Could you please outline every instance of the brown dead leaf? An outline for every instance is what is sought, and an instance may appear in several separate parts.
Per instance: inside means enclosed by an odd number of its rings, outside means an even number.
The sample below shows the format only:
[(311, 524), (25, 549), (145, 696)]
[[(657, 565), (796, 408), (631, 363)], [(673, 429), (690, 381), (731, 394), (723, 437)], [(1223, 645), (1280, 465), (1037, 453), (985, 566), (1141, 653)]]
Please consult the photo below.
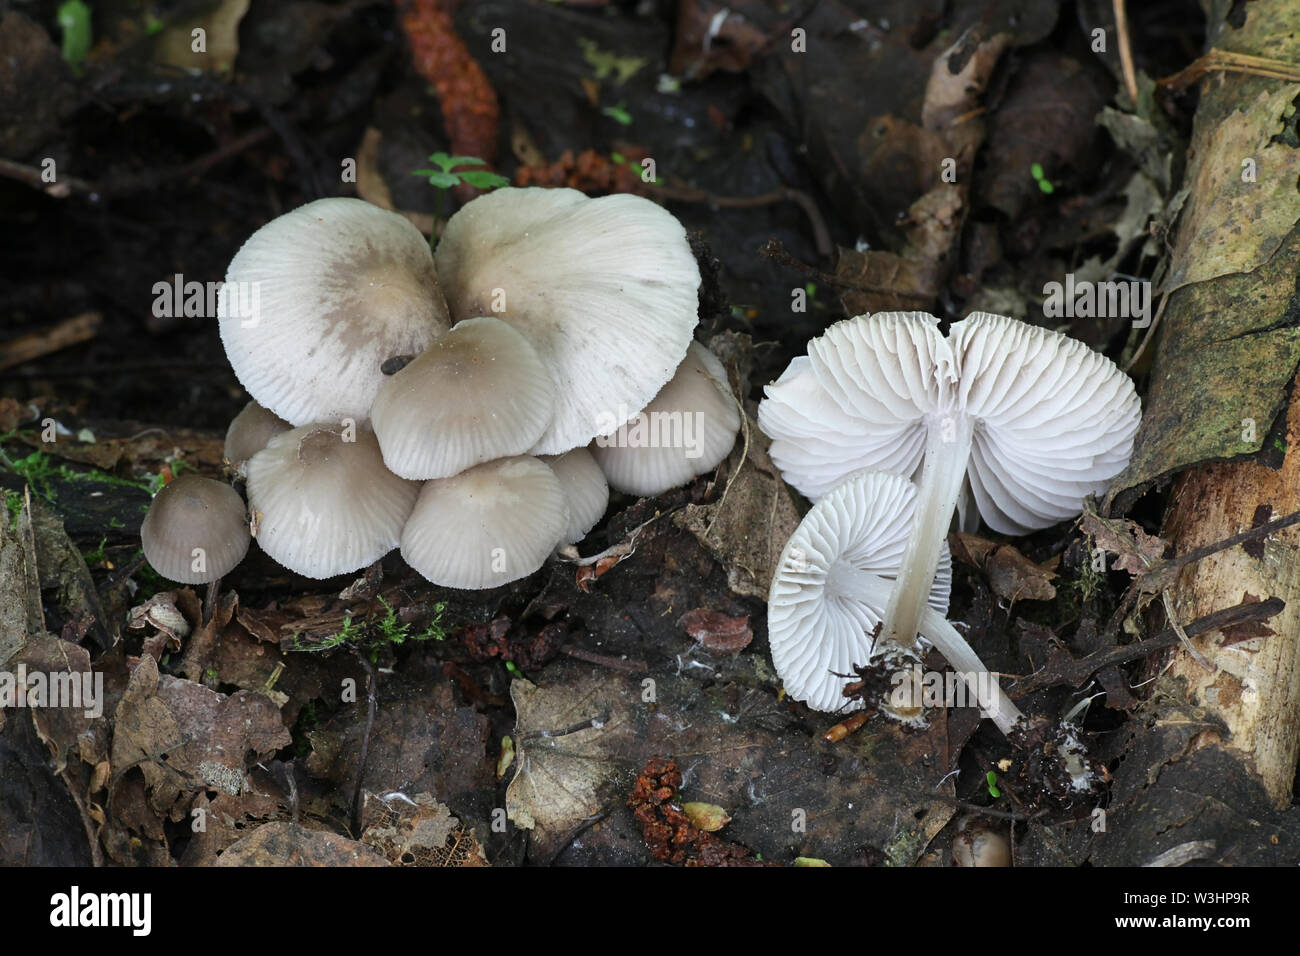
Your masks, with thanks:
[(247, 760), (260, 761), (292, 741), (273, 702), (263, 695), (242, 690), (228, 697), (194, 682), (159, 674), (154, 658), (143, 654), (117, 707), (111, 759), (119, 784), (125, 772), (138, 766), (149, 791), (149, 805), (160, 815), (177, 821), (183, 818), (194, 793), (211, 788), (235, 795), (244, 792)]
[(136, 631), (152, 626), (157, 632), (145, 640), (141, 651), (159, 661), (165, 653), (180, 650), (184, 640), (202, 620), (202, 603), (192, 589), (185, 588), (171, 591), (159, 592), (142, 604), (132, 608), (128, 615), (128, 627)]
[(671, 518), (678, 527), (688, 531), (722, 562), (727, 571), (729, 588), (736, 594), (766, 599), (776, 564), (787, 541), (798, 525), (799, 515), (790, 492), (769, 457), (766, 449), (769, 442), (747, 414), (742, 428), (748, 430), (748, 452), (744, 452), (744, 441), (740, 441), (720, 470), (724, 491), (717, 501), (705, 505), (689, 504)]
[(1055, 572), (1031, 561), (1011, 545), (998, 543), (969, 534), (955, 533), (949, 539), (954, 557), (983, 571), (994, 593), (1003, 600), (1013, 603), (1020, 600), (1052, 600), (1056, 595), (1056, 590), (1051, 581), (1057, 576)]
[(717, 656), (735, 656), (751, 643), (753, 637), (748, 615), (740, 617), (730, 617), (719, 612), (702, 608), (697, 608), (686, 613), (678, 621), (679, 626), (711, 653)]
[(426, 792), (409, 797), (399, 791), (381, 795), (366, 791), (363, 796), (361, 841), (379, 851), (394, 865), (433, 867), (480, 867), (488, 865), (482, 849), (472, 832), (453, 816), (448, 808)]
[(334, 833), (320, 830), (311, 830), (290, 822), (270, 822), (259, 827), (246, 837), (225, 850), (216, 861), (216, 866), (300, 866), (323, 867), (370, 867), (389, 866), (388, 861), (372, 848)]
[(1103, 518), (1090, 510), (1085, 510), (1080, 519), (1082, 530), (1092, 537), (1097, 549), (1117, 555), (1111, 567), (1118, 570), (1124, 570), (1135, 576), (1144, 575), (1162, 562), (1168, 543), (1161, 538), (1148, 534), (1136, 523), (1127, 519)]

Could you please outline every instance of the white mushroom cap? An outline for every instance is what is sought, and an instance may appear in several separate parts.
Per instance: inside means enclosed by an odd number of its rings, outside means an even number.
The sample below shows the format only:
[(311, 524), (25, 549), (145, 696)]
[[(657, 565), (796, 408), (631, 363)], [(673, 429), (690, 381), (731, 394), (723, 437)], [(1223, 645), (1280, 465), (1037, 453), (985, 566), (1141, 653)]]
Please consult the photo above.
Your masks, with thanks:
[(572, 544), (583, 539), (604, 514), (608, 504), (609, 487), (604, 474), (587, 448), (576, 448), (560, 456), (544, 456), (540, 459), (548, 464), (559, 478), (564, 491), (569, 513), (569, 523), (561, 543)]
[[(867, 665), (873, 649), (872, 633), (883, 617), (884, 600), (872, 603), (857, 596), (844, 569), (854, 569), (889, 580), (895, 576), (905, 551), (916, 504), (915, 487), (904, 477), (879, 472), (862, 472), (847, 480), (817, 501), (788, 541), (778, 564), (768, 597), (768, 633), (773, 661), (788, 694), (817, 710), (861, 709), (862, 700), (848, 701), (843, 695), (843, 686), (857, 679), (852, 667)], [(929, 599), (930, 607), (940, 614), (946, 612), (951, 581), (951, 559), (945, 546)]]
[(240, 470), (247, 459), (260, 450), (276, 435), (291, 429), (292, 425), (254, 401), (250, 401), (232, 420), (227, 430), (224, 447), (224, 458)]
[(588, 444), (597, 434), (607, 434), (646, 405), (671, 377), (685, 355), (697, 322), (699, 273), (682, 225), (668, 212), (645, 198), (624, 194), (591, 199), (571, 189), (503, 188), (474, 199), (449, 219), (436, 252), (437, 268), (453, 318), (495, 314), (527, 336), (547, 365), (557, 389), (557, 413), (532, 453), (557, 454)]
[(141, 527), (142, 546), (146, 560), (162, 577), (184, 584), (205, 584), (216, 580), (235, 568), (245, 556), (251, 539), (244, 502), (235, 490), (224, 483), (192, 474), (182, 474), (164, 486), (153, 499)]
[(626, 493), (650, 497), (682, 485), (716, 467), (730, 453), (740, 427), (739, 410), (727, 386), (727, 374), (721, 362), (701, 344), (693, 341), (684, 360), (671, 380), (645, 408), (611, 435), (596, 438), (591, 451), (613, 489)]
[[(331, 198), (314, 201), (274, 219), (252, 235), (231, 260), (221, 297), (220, 337), (236, 375), (255, 401), (295, 425), (351, 419), (363, 423), (384, 377), (380, 366), (392, 356), (421, 353), (446, 332), (450, 324), (426, 240), (405, 217), (354, 198)], [(240, 304), (257, 303), (256, 315), (246, 315)]]
[(299, 427), (274, 437), (247, 465), (249, 506), (255, 518), (257, 540), (264, 551), (281, 565), (307, 577), (321, 579), (365, 568), (398, 546), (403, 527), (415, 503), (419, 485), (391, 473), (384, 465), (377, 441), (371, 432), (328, 423)]
[(402, 555), (410, 566), (435, 585), (465, 589), (484, 589), (500, 586), (529, 575), (542, 566), (566, 533), (570, 521), (564, 491), (554, 471), (536, 458), (523, 456), (501, 459), (470, 468), (455, 476), (426, 482), (401, 536)]
[(493, 317), (478, 317), (460, 321), (448, 334), (391, 377), (380, 388), (370, 414), (388, 468), (400, 476), (419, 480), (448, 477), (479, 463), (528, 452), (549, 425), (555, 407), (555, 391), (545, 367), (528, 341), (507, 323)]

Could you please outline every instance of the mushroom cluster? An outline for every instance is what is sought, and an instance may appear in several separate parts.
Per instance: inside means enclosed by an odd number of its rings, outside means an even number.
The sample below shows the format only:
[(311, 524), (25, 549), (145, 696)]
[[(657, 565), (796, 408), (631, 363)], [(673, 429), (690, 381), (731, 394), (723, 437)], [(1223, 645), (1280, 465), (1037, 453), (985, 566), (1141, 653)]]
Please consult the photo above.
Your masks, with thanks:
[[(1001, 316), (975, 312), (942, 336), (936, 317), (922, 313), (882, 313), (854, 317), (831, 326), (766, 389), (758, 424), (772, 440), (770, 454), (787, 481), (817, 503), (793, 537), (772, 586), (769, 615), (774, 661), (791, 695), (825, 711), (840, 707), (850, 663), (862, 664), (889, 646), (916, 651), (918, 633), (935, 645), (967, 682), (986, 670), (960, 633), (943, 619), (948, 577), (947, 532), (960, 500), (967, 494), (986, 523), (1000, 534), (1024, 534), (1078, 515), (1085, 496), (1102, 493), (1130, 459), (1141, 408), (1133, 384), (1109, 359), (1060, 333)], [(1006, 732), (1020, 715), (1000, 691), (987, 690), (981, 706)], [(886, 526), (894, 530), (883, 558), (873, 544)]]
[[(225, 456), (246, 484), (252, 535), (271, 558), (295, 572), (318, 579), (360, 570), (399, 546), (406, 562), (436, 585), (470, 589), (494, 588), (533, 573), (558, 547), (580, 541), (606, 511), (610, 488), (645, 496), (660, 494), (716, 467), (734, 444), (741, 420), (720, 362), (694, 339), (700, 275), (682, 224), (655, 203), (632, 194), (591, 198), (571, 189), (504, 188), (471, 201), (448, 221), (435, 251), (406, 218), (353, 198), (321, 199), (278, 217), (255, 232), (234, 255), (219, 300), (220, 335), (233, 369), (253, 401), (230, 423)], [(145, 522), (145, 555), (161, 574), (194, 583), (213, 580), (233, 568), (248, 547), (249, 531), (238, 494), (227, 485), (218, 505), (201, 504), (196, 479), (158, 496)], [(177, 563), (197, 547), (208, 555), (205, 578)]]

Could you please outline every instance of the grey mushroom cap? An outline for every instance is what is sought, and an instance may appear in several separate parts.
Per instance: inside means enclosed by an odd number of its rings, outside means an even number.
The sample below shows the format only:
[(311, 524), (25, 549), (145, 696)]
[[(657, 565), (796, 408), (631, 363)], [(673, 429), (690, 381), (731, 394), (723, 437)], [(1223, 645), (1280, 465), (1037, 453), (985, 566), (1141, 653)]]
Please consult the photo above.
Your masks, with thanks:
[[(854, 569), (892, 582), (906, 549), (916, 502), (915, 487), (903, 476), (861, 471), (822, 497), (804, 518), (783, 549), (768, 597), (768, 625), (772, 659), (789, 695), (816, 710), (862, 709), (862, 700), (848, 702), (842, 693), (845, 685), (856, 679), (852, 667), (865, 665), (873, 655), (873, 630), (881, 623), (885, 601), (864, 600), (852, 590)], [(941, 614), (946, 612), (951, 581), (951, 559), (945, 546), (929, 599), (930, 607)]]
[(245, 556), (250, 542), (249, 524), (243, 499), (228, 484), (192, 474), (183, 474), (164, 486), (153, 499), (140, 530), (145, 559), (162, 577), (184, 584), (204, 584), (212, 582), (232, 571)]
[(420, 480), (449, 477), (482, 462), (526, 453), (543, 434), (554, 414), (555, 391), (545, 366), (527, 340), (510, 325), (494, 317), (475, 317), (460, 322), (445, 336), (381, 385), (370, 415), (388, 468), (403, 477)]
[(650, 497), (685, 484), (717, 467), (733, 448), (740, 426), (740, 412), (727, 385), (726, 369), (713, 353), (698, 342), (692, 342), (686, 356), (671, 380), (644, 409), (610, 435), (596, 438), (591, 452), (613, 488), (624, 493)]
[(476, 590), (497, 587), (526, 576), (539, 569), (564, 537), (569, 525), (568, 509), (560, 480), (549, 466), (534, 457), (518, 456), (481, 464), (449, 478), (426, 481), (402, 534), (401, 547), (405, 561), (429, 581), (440, 586)]
[(246, 461), (263, 448), (274, 436), (291, 429), (292, 425), (254, 401), (250, 401), (230, 423), (225, 437), (224, 456), (236, 469), (242, 471)]
[(259, 546), (276, 562), (304, 576), (320, 579), (363, 569), (397, 547), (419, 490), (418, 484), (393, 474), (384, 466), (378, 443), (371, 431), (332, 424), (318, 424), (298, 427), (275, 437), (247, 462), (248, 494)]
[(595, 436), (609, 432), (647, 404), (671, 377), (684, 356), (698, 321), (699, 271), (682, 225), (668, 212), (648, 199), (624, 193), (592, 199), (573, 189), (503, 188), (474, 199), (450, 218), (434, 255), (453, 319), (492, 314), (513, 325), (535, 346), (557, 389), (557, 413), (531, 454), (557, 454), (588, 444)]
[(602, 517), (608, 505), (609, 487), (604, 474), (588, 448), (578, 448), (559, 456), (544, 456), (540, 459), (550, 466), (560, 480), (564, 491), (569, 512), (569, 523), (561, 543), (572, 544), (582, 540)]
[(354, 198), (330, 198), (308, 203), (267, 223), (250, 237), (232, 259), (220, 297), (219, 327), (222, 341), (237, 378), (256, 401), (296, 426), (320, 422), (365, 421), (383, 379), (382, 364), (393, 356), (420, 354), (449, 330), (450, 323), (427, 241), (405, 217)]

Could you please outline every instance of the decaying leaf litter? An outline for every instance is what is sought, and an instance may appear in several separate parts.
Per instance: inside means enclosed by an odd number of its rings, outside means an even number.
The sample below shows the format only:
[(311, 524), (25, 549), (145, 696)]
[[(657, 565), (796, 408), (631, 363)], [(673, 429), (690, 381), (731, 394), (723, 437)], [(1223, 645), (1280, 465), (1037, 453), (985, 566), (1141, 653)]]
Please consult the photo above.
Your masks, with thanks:
[[(1212, 459), (1284, 460), (1291, 443), (1281, 415), (1295, 364), (1287, 283), (1295, 145), (1289, 51), (1257, 43), (1289, 15), (1278, 3), (1253, 3), (1243, 24), (1175, 2), (1132, 11), (1122, 38), (1107, 4), (819, 4), (793, 15), (765, 3), (689, 2), (673, 18), (617, 5), (411, 3), (315, 7), (304, 32), (301, 5), (221, 4), (208, 20), (218, 55), (179, 75), (174, 43), (143, 43), (129, 13), (103, 15), (100, 40), (77, 70), (60, 54), (53, 25), (10, 10), (0, 35), (26, 48), (13, 76), (28, 126), (3, 130), (6, 188), (62, 245), (17, 251), (5, 289), (20, 323), (0, 346), (6, 524), (0, 546), (3, 667), (102, 673), (102, 713), (0, 710), (5, 861), (50, 863), (615, 864), (948, 864), (952, 840), (974, 818), (1009, 834), (1016, 863), (1142, 862), (1193, 842), (1204, 859), (1239, 862), (1294, 860), (1294, 817), (1205, 735), (1227, 733), (1209, 701), (1162, 684), (1158, 719), (1144, 682), (1183, 638), (1257, 650), (1280, 637), (1275, 618), (1289, 602), (1265, 586), (1187, 610), (1172, 595), (1202, 556), (1287, 563), (1287, 506), (1193, 548), (1176, 546), (1160, 521), (1168, 475)], [(175, 272), (218, 278), (238, 243), (266, 218), (268, 187), (283, 209), (342, 190), (433, 225), (434, 196), (411, 172), (436, 150), (485, 158), (516, 182), (657, 195), (691, 228), (702, 267), (701, 328), (748, 411), (741, 442), (717, 473), (655, 500), (618, 499), (581, 551), (487, 598), (431, 588), (392, 557), (354, 581), (306, 582), (253, 553), (204, 610), (204, 594), (157, 579), (138, 558), (141, 509), (165, 472), (222, 476), (220, 430), (244, 400), (207, 328), (150, 309), (154, 282)], [(921, 732), (871, 717), (834, 743), (823, 738), (839, 720), (785, 700), (767, 653), (764, 600), (776, 559), (807, 505), (780, 481), (753, 417), (755, 399), (810, 337), (841, 316), (885, 309), (1001, 312), (1051, 324), (1133, 366), (1149, 417), (1127, 476), (1080, 522), (1020, 539), (961, 536), (952, 543), (963, 564), (950, 614), (1029, 712), (1057, 716), (1094, 697), (1078, 717), (1099, 759), (1120, 768), (1110, 791), (1088, 801), (1060, 802), (968, 708), (934, 711)], [(1042, 318), (1046, 286), (1066, 273), (1099, 282), (1119, 273), (1158, 280), (1146, 327), (1119, 316)], [(1108, 841), (1094, 811), (1131, 821), (1149, 787), (1131, 771), (1160, 766), (1179, 795)], [(60, 142), (76, 178), (42, 195), (25, 173), (47, 144)], [(1226, 77), (1212, 102), (1156, 82), (1192, 62), (1205, 44), (1207, 76)], [(714, 807), (730, 821), (710, 834), (682, 805)], [(1257, 162), (1259, 191), (1237, 191), (1241, 154)], [(89, 92), (118, 113), (112, 135), (94, 119)], [(91, 192), (115, 229), (85, 227)], [(356, 185), (336, 183), (342, 156), (357, 158)], [(1128, 43), (1140, 68), (1129, 83), (1118, 52)], [(663, 182), (647, 185), (636, 171), (649, 156)], [(1172, 820), (1216, 831), (1181, 840)], [(1188, 314), (1217, 317), (1161, 334)], [(498, 26), (510, 38), (505, 56), (491, 48)], [(130, 300), (98, 294), (109, 278)]]

